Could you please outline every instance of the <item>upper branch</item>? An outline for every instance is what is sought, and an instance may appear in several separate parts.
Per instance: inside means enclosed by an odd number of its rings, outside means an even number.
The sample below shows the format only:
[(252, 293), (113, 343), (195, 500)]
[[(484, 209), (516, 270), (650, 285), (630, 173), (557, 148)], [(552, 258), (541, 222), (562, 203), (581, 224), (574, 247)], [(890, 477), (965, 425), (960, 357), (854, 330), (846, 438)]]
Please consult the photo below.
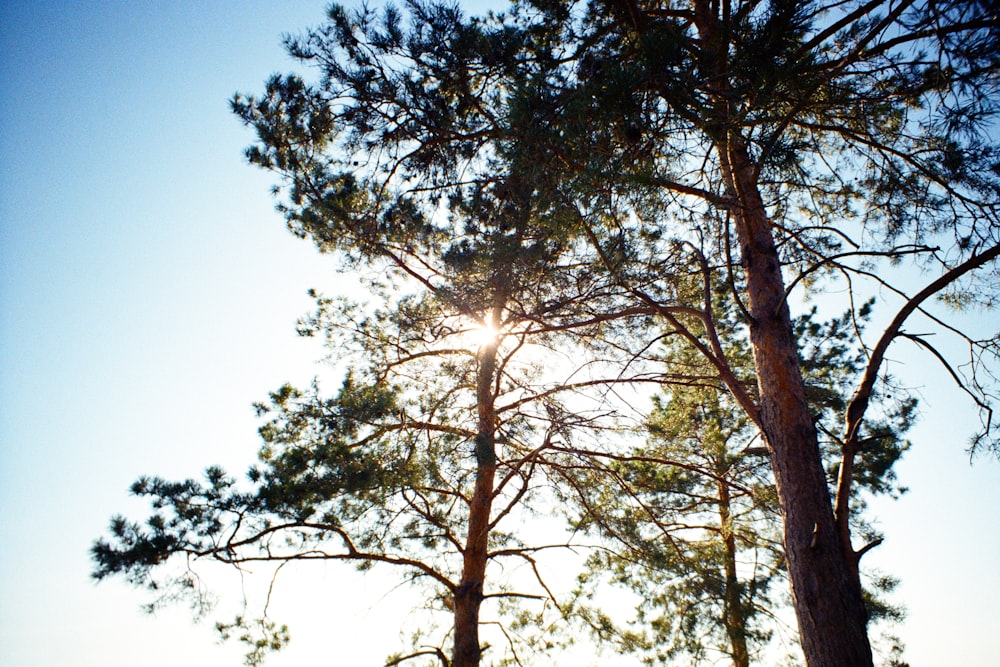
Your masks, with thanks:
[(924, 301), (960, 278), (967, 273), (980, 267), (1000, 256), (1000, 243), (970, 257), (935, 280), (904, 304), (884, 331), (873, 350), (860, 385), (849, 403), (846, 414), (845, 440), (852, 441), (857, 438), (859, 428), (870, 402), (875, 381), (889, 345), (900, 333), (900, 329), (905, 321)]

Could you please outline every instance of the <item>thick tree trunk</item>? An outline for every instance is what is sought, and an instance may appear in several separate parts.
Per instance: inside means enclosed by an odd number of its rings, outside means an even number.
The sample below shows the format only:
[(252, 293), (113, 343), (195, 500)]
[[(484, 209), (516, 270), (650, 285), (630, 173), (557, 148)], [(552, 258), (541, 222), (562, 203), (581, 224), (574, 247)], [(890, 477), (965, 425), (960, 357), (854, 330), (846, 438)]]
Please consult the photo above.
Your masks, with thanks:
[(747, 285), (749, 310), (753, 319), (750, 330), (760, 395), (760, 416), (770, 452), (784, 524), (784, 543), (802, 646), (808, 665), (819, 667), (860, 667), (872, 664), (872, 655), (866, 627), (866, 616), (860, 585), (849, 557), (850, 545), (842, 545), (836, 526), (813, 418), (807, 406), (792, 325), (786, 301), (780, 261), (746, 148), (737, 139), (720, 148), (725, 175), (736, 198), (735, 215)]
[(463, 557), (462, 579), (454, 595), (454, 649), (451, 667), (479, 667), (482, 652), (479, 636), (479, 620), (488, 554), (489, 528), (496, 470), (495, 437), (496, 419), (493, 388), (498, 343), (494, 340), (484, 345), (479, 352), (477, 382), (478, 433), (475, 444), (477, 470), (473, 494), (470, 500), (468, 531)]
[[(813, 667), (863, 667), (873, 665), (860, 584), (855, 571), (849, 535), (838, 534), (812, 415), (807, 404), (778, 252), (757, 182), (757, 172), (739, 132), (739, 94), (729, 86), (731, 7), (730, 0), (691, 0), (693, 21), (698, 33), (701, 77), (709, 102), (698, 122), (718, 155), (724, 183), (732, 198), (730, 210), (735, 219), (747, 289), (747, 304), (751, 318), (750, 333), (760, 397), (759, 421), (769, 447), (784, 524), (784, 541), (802, 647), (808, 664)], [(632, 0), (614, 0), (622, 26), (641, 35), (654, 23), (647, 22), (640, 5)], [(668, 105), (676, 96), (668, 88), (663, 96)]]
[(759, 391), (760, 423), (769, 448), (784, 525), (784, 544), (802, 647), (807, 663), (813, 667), (865, 667), (873, 664), (862, 592), (851, 557), (851, 548), (838, 533), (813, 419), (805, 398), (804, 384), (781, 272), (781, 262), (757, 182), (757, 172), (748, 149), (734, 123), (736, 106), (729, 82), (729, 42), (730, 2), (693, 0), (695, 21), (707, 63), (712, 63), (712, 78), (707, 85), (714, 101), (705, 129), (715, 144), (725, 184), (730, 193), (746, 283), (748, 308), (751, 318), (750, 333)]

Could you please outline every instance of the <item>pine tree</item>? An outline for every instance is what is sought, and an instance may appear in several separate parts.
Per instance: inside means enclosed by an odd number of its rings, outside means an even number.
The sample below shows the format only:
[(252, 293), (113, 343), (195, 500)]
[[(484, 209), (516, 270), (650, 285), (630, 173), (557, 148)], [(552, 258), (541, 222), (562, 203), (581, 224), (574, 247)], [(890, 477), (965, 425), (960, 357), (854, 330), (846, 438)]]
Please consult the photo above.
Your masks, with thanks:
[[(257, 561), (327, 560), (352, 562), (362, 569), (384, 564), (399, 569), (404, 580), (424, 588), (427, 607), (452, 616), (441, 636), (419, 636), (410, 653), (393, 656), (397, 662), (430, 654), (454, 666), (480, 664), (484, 644), (480, 637), (482, 605), (489, 603), (489, 622), (519, 625), (519, 633), (505, 633), (509, 646), (492, 644), (497, 665), (523, 651), (551, 649), (551, 639), (525, 622), (550, 623), (551, 595), (541, 575), (533, 582), (487, 579), (513, 567), (502, 563), (526, 564), (538, 575), (536, 551), (559, 545), (558, 538), (536, 546), (521, 539), (516, 528), (526, 508), (539, 508), (549, 502), (539, 461), (559, 435), (585, 423), (585, 416), (560, 408), (560, 390), (585, 391), (594, 382), (559, 383), (556, 369), (541, 370), (538, 361), (558, 334), (549, 329), (560, 320), (548, 297), (557, 286), (561, 307), (569, 312), (559, 246), (525, 236), (532, 215), (515, 216), (510, 189), (493, 184), (454, 195), (450, 219), (456, 237), (442, 242), (437, 257), (424, 254), (420, 265), (407, 265), (384, 291), (372, 284), (375, 307), (317, 294), (318, 311), (299, 325), (301, 333), (325, 338), (334, 360), (349, 367), (337, 393), (326, 397), (319, 384), (305, 389), (285, 385), (257, 408), (262, 417), (260, 463), (249, 471), (245, 486), (215, 467), (207, 470), (206, 481), (142, 478), (132, 488), (133, 493), (149, 499), (154, 510), (143, 526), (117, 516), (112, 522), (111, 537), (94, 545), (97, 579), (117, 574), (155, 591), (184, 589), (191, 581), (187, 570), (172, 578), (171, 561), (209, 559), (238, 566)], [(251, 644), (250, 662), (259, 663), (266, 648), (279, 648), (287, 639), (287, 629), (247, 617), (219, 627), (226, 635), (241, 631)], [(534, 601), (536, 612), (526, 615), (516, 601)], [(263, 637), (245, 632), (252, 625), (264, 630)], [(392, 276), (392, 261), (376, 265)], [(563, 340), (559, 348), (564, 354), (573, 344)], [(416, 206), (408, 210), (417, 224)], [(196, 598), (201, 588), (189, 587)]]
[[(931, 297), (988, 307), (994, 303), (995, 260), (998, 255), (998, 147), (991, 133), (997, 112), (998, 14), (992, 2), (829, 2), (705, 0), (667, 1), (616, 0), (592, 3), (522, 2), (518, 18), (535, 43), (562, 55), (559, 72), (535, 98), (551, 131), (538, 145), (539, 158), (564, 174), (563, 193), (574, 192), (584, 227), (607, 265), (642, 303), (659, 307), (663, 320), (718, 369), (741, 410), (766, 435), (784, 524), (783, 540), (803, 649), (810, 665), (871, 665), (872, 659), (858, 562), (869, 547), (852, 541), (850, 500), (856, 469), (868, 454), (860, 432), (874, 416), (872, 397), (890, 344), (907, 339), (930, 351), (982, 410), (983, 428), (974, 436), (973, 450), (997, 448), (990, 402), (995, 391), (982, 365), (997, 361), (997, 337), (966, 334), (929, 309)], [(837, 279), (857, 304), (877, 289), (898, 295), (901, 305), (886, 314), (887, 327), (868, 344), (869, 361), (844, 412), (838, 483), (833, 494), (828, 489), (818, 429), (811, 414), (789, 298), (795, 288), (811, 299)], [(685, 308), (706, 313), (705, 299), (680, 303), (670, 291), (671, 267), (664, 261), (674, 241), (705, 247), (711, 257), (725, 259), (729, 297), (741, 310), (755, 364), (756, 395), (748, 394), (707, 330), (677, 317)], [(926, 334), (925, 325), (965, 342), (977, 373), (964, 377)], [(907, 290), (905, 263), (938, 275), (921, 288)], [(659, 279), (648, 271), (653, 258), (667, 270)], [(903, 328), (919, 318), (921, 335)]]
[[(248, 492), (214, 469), (205, 483), (143, 480), (135, 488), (172, 513), (154, 515), (146, 528), (116, 519), (116, 543), (97, 543), (98, 577), (122, 572), (141, 582), (172, 553), (230, 558), (234, 548), (262, 543), (225, 538), (223, 515), (258, 517), (258, 538), (274, 534), (272, 506), (285, 526), (341, 544), (340, 555), (399, 564), (442, 586), (455, 612), (454, 665), (478, 664), (482, 645), (475, 635), (487, 564), (494, 557), (532, 558), (528, 549), (490, 547), (500, 509), (496, 490), (545, 469), (562, 493), (572, 492), (568, 469), (594, 469), (595, 452), (581, 453), (565, 433), (597, 422), (557, 397), (609, 384), (682, 386), (692, 378), (688, 368), (650, 367), (658, 341), (668, 338), (702, 361), (696, 375), (726, 394), (767, 448), (783, 525), (782, 542), (804, 652), (810, 665), (866, 665), (872, 660), (859, 560), (878, 540), (859, 529), (856, 487), (890, 480), (894, 438), (910, 417), (878, 406), (891, 383), (883, 363), (891, 343), (908, 340), (931, 352), (982, 410), (983, 425), (971, 448), (998, 450), (988, 372), (998, 353), (997, 338), (968, 336), (931, 308), (932, 298), (965, 307), (995, 304), (1000, 149), (989, 135), (997, 108), (998, 16), (990, 2), (612, 1), (587, 3), (517, 2), (508, 16), (468, 20), (452, 5), (412, 1), (407, 12), (331, 9), (328, 24), (288, 41), (289, 51), (319, 74), (314, 84), (296, 75), (272, 77), (262, 97), (236, 97), (233, 110), (258, 133), (248, 159), (283, 178), (282, 209), (291, 229), (354, 270), (376, 271), (384, 276), (379, 313), (350, 330), (362, 358), (335, 398), (288, 388), (275, 393), (262, 464)], [(838, 280), (847, 297), (849, 349), (865, 353), (852, 384), (836, 388), (838, 426), (817, 418), (812, 350), (825, 350), (824, 328), (797, 329), (789, 302), (793, 293), (811, 301)], [(459, 571), (385, 550), (430, 539), (419, 529), (417, 542), (353, 542), (367, 531), (362, 506), (396, 502), (463, 557)], [(531, 338), (578, 359), (597, 376), (552, 383), (510, 375), (510, 356)], [(869, 339), (855, 323), (870, 292), (878, 290), (899, 297), (881, 332)], [(473, 354), (444, 345), (469, 322), (499, 326), (512, 347), (489, 343)], [(954, 335), (969, 347), (971, 373), (964, 376), (924, 331)], [(907, 263), (939, 276), (914, 292), (903, 287)], [(390, 479), (405, 479), (428, 503), (389, 493)], [(436, 449), (432, 459), (411, 456), (417, 432)], [(596, 460), (622, 454), (622, 442), (611, 438)], [(340, 520), (304, 526), (315, 514), (346, 517), (349, 532)], [(344, 330), (344, 310), (338, 316), (315, 331)], [(468, 493), (435, 484), (443, 479), (473, 485)], [(511, 502), (531, 504), (528, 481)], [(461, 440), (470, 459), (447, 458)], [(441, 646), (426, 650), (448, 663)]]
[[(638, 652), (649, 664), (716, 664), (723, 654), (737, 667), (749, 665), (766, 651), (775, 632), (785, 630), (778, 619), (785, 602), (786, 575), (781, 537), (781, 521), (774, 483), (759, 430), (741, 412), (716, 375), (697, 354), (667, 339), (662, 362), (675, 370), (687, 368), (688, 383), (673, 382), (654, 398), (654, 407), (647, 420), (648, 438), (631, 451), (615, 456), (600, 455), (568, 485), (577, 492), (566, 501), (579, 509), (573, 525), (606, 539), (606, 548), (593, 554), (581, 583), (579, 612), (596, 635), (621, 651)], [(797, 318), (795, 326), (799, 340), (810, 342), (800, 353), (806, 372), (809, 400), (815, 418), (827, 433), (842, 419), (848, 389), (864, 367), (865, 357), (853, 344), (852, 326), (865, 323), (870, 303), (859, 312), (817, 323), (815, 311)], [(865, 436), (870, 448), (870, 469), (859, 475), (854, 502), (855, 527), (873, 541), (881, 538), (862, 519), (865, 496), (902, 493), (892, 468), (910, 444), (901, 438), (912, 424), (916, 401), (904, 392), (884, 401), (884, 418)], [(589, 600), (599, 599), (608, 585), (624, 586), (635, 592), (637, 616), (628, 623), (616, 621), (589, 607)], [(901, 613), (885, 601), (883, 593), (894, 586), (893, 580), (877, 574), (869, 580), (869, 611), (899, 621)], [(823, 441), (829, 486), (836, 484), (837, 443), (828, 436)], [(737, 358), (740, 342), (726, 335), (731, 360)], [(739, 363), (749, 369), (752, 360), (744, 357)]]
[[(96, 579), (117, 575), (155, 590), (183, 590), (200, 597), (187, 572), (171, 575), (171, 561), (211, 559), (239, 567), (251, 561), (344, 560), (361, 567), (394, 566), (408, 582), (425, 585), (427, 605), (452, 617), (441, 636), (418, 636), (410, 653), (390, 656), (390, 665), (428, 656), (453, 667), (479, 665), (486, 645), (480, 637), (484, 602), (504, 630), (492, 650), (498, 664), (523, 663), (522, 651), (550, 649), (553, 641), (543, 631), (553, 596), (536, 566), (538, 546), (524, 543), (512, 527), (525, 510), (547, 502), (539, 461), (556, 437), (586, 425), (587, 415), (560, 407), (560, 392), (580, 393), (604, 383), (600, 378), (580, 380), (580, 368), (539, 367), (546, 348), (568, 355), (606, 318), (592, 308), (615, 290), (570, 235), (563, 208), (532, 183), (517, 143), (495, 140), (500, 101), (488, 83), (510, 64), (489, 48), (505, 48), (504, 31), (466, 20), (453, 6), (413, 4), (411, 30), (403, 31), (400, 15), (389, 7), (379, 14), (331, 7), (329, 23), (288, 46), (294, 55), (321, 68), (321, 83), (312, 86), (296, 75), (271, 78), (262, 97), (237, 96), (233, 110), (255, 130), (259, 141), (246, 152), (251, 162), (282, 176), (284, 196), (279, 205), (292, 231), (336, 258), (341, 268), (367, 276), (370, 304), (317, 295), (317, 312), (301, 324), (301, 333), (325, 338), (334, 361), (349, 368), (337, 393), (327, 397), (319, 385), (304, 389), (284, 385), (258, 407), (264, 444), (244, 486), (216, 467), (207, 470), (206, 481), (142, 478), (131, 491), (150, 500), (154, 511), (143, 525), (116, 516), (109, 539), (95, 543)], [(264, 619), (239, 618), (219, 626), (224, 635), (238, 634), (250, 644), (250, 663), (288, 641), (287, 629)], [(509, 560), (530, 566), (535, 582), (487, 581)], [(471, 44), (488, 50), (477, 62), (462, 57)], [(515, 601), (535, 601), (536, 613), (528, 614)]]

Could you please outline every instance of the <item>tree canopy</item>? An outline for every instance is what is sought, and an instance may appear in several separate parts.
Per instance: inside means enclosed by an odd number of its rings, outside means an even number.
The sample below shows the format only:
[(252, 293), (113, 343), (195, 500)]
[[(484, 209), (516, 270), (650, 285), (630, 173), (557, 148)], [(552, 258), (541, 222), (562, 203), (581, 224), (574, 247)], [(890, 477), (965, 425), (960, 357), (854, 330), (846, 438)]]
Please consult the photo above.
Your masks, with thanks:
[[(550, 544), (529, 544), (503, 526), (522, 511), (564, 512), (572, 525), (636, 552), (629, 562), (598, 554), (590, 565), (641, 589), (660, 629), (689, 590), (717, 587), (713, 611), (677, 619), (688, 640), (702, 626), (723, 629), (734, 664), (748, 664), (750, 627), (755, 590), (765, 610), (772, 575), (786, 572), (805, 659), (810, 665), (872, 665), (868, 621), (881, 605), (864, 591), (860, 559), (880, 539), (861, 519), (865, 492), (895, 492), (893, 465), (904, 451), (916, 404), (884, 367), (890, 345), (910, 341), (943, 366), (983, 415), (970, 451), (1000, 451), (991, 407), (1000, 333), (963, 332), (949, 318), (950, 308), (994, 308), (1000, 238), (1000, 154), (995, 140), (1000, 18), (993, 3), (938, 0), (815, 2), (745, 0), (515, 2), (505, 14), (469, 18), (451, 4), (411, 0), (405, 10), (331, 7), (326, 23), (286, 43), (314, 77), (273, 76), (260, 96), (235, 96), (232, 109), (258, 136), (247, 158), (281, 177), (279, 206), (292, 230), (367, 279), (371, 303), (353, 304), (323, 295), (301, 332), (326, 337), (332, 357), (350, 368), (335, 396), (284, 386), (262, 407), (264, 447), (245, 487), (213, 468), (204, 482), (142, 479), (133, 488), (157, 509), (144, 527), (119, 517), (94, 549), (98, 579), (117, 573), (145, 583), (175, 555), (231, 562), (319, 558), (400, 566), (454, 617), (446, 638), (424, 639), (389, 663), (425, 657), (449, 666), (481, 664), (481, 605), (488, 599), (548, 600), (553, 619), (575, 613), (538, 577), (523, 591), (489, 574), (494, 563), (512, 559), (533, 565), (539, 551), (575, 543), (571, 533)], [(550, 650), (549, 620), (514, 610), (500, 662), (530, 663), (522, 646)], [(742, 579), (736, 563), (737, 518), (750, 517), (743, 544), (761, 551), (765, 576)], [(658, 630), (634, 640), (666, 660), (676, 652)], [(623, 395), (662, 390), (651, 410)], [(702, 526), (686, 546), (669, 524)], [(934, 334), (960, 341), (968, 355), (959, 359)], [(285, 634), (275, 625), (257, 649), (280, 644)], [(761, 440), (752, 453), (733, 448), (751, 435)], [(696, 656), (703, 644), (687, 642), (680, 650)], [(634, 435), (645, 428), (651, 437), (637, 448)], [(716, 563), (713, 571), (695, 569), (694, 560)]]

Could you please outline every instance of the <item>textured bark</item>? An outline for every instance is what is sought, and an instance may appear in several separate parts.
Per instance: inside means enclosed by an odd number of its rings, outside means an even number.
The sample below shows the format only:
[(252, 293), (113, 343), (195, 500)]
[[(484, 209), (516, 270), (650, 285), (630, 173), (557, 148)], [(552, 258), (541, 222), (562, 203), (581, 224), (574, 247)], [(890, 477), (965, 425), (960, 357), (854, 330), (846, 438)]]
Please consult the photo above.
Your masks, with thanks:
[(496, 418), (493, 389), (498, 341), (494, 340), (483, 346), (479, 352), (477, 376), (477, 396), (478, 430), (475, 446), (477, 469), (473, 494), (470, 500), (468, 533), (463, 554), (463, 569), (460, 583), (454, 594), (455, 635), (451, 667), (479, 667), (482, 652), (479, 636), (479, 620), (488, 554), (488, 541), (496, 467), (495, 438)]
[(807, 403), (778, 251), (757, 181), (757, 169), (734, 121), (733, 96), (729, 84), (727, 29), (729, 2), (694, 0), (695, 20), (702, 46), (715, 66), (711, 84), (713, 103), (705, 130), (715, 142), (725, 184), (732, 198), (731, 205), (745, 274), (751, 340), (759, 392), (760, 422), (770, 453), (784, 527), (783, 539), (801, 643), (807, 663), (814, 667), (862, 667), (873, 664), (861, 588), (848, 536), (838, 534), (814, 421)]
[(859, 667), (872, 664), (872, 655), (866, 627), (867, 619), (850, 545), (840, 543), (844, 537), (838, 534), (814, 424), (806, 399), (778, 253), (745, 148), (737, 141), (730, 141), (723, 156), (724, 172), (737, 199), (735, 215), (748, 292), (748, 304), (752, 319), (750, 333), (759, 387), (761, 420), (770, 452), (784, 524), (784, 543), (803, 652), (809, 665), (825, 667)]

